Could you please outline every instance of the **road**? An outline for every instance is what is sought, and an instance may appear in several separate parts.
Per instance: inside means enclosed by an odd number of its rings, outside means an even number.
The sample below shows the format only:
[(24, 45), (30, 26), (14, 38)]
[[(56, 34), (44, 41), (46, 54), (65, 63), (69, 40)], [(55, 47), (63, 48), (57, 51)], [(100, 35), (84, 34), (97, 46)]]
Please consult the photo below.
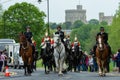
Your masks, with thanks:
[(0, 80), (120, 80), (120, 73), (115, 72), (107, 73), (106, 77), (100, 77), (99, 78), (98, 73), (94, 72), (75, 72), (77, 73), (73, 72), (69, 72), (63, 76), (62, 77), (58, 76), (59, 75), (53, 72), (50, 72), (50, 74), (44, 74), (44, 70), (43, 69), (39, 69), (33, 73), (32, 72), (32, 76), (24, 76), (24, 72), (23, 69), (9, 69), (9, 72), (11, 72), (11, 76), (9, 77), (5, 77), (4, 74), (0, 73)]

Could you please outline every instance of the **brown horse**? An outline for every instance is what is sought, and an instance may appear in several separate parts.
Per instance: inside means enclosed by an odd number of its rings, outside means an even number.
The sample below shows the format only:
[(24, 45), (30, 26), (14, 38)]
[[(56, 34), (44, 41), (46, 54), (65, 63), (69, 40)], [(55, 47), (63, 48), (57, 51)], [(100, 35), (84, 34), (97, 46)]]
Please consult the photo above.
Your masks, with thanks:
[(109, 55), (108, 48), (106, 44), (104, 42), (102, 34), (101, 36), (100, 34), (97, 38), (97, 42), (98, 42), (96, 50), (96, 56), (97, 62), (99, 69), (99, 75), (101, 76), (105, 76), (106, 70), (107, 59)]
[(32, 46), (27, 40), (24, 34), (22, 33), (21, 32), (19, 36), (20, 42), (21, 47), (20, 45), (20, 51), (19, 55), (21, 56), (24, 63), (24, 67), (25, 73), (23, 74), (27, 75), (31, 75), (31, 70), (33, 58), (32, 55), (33, 57), (32, 53), (33, 51), (32, 50)]

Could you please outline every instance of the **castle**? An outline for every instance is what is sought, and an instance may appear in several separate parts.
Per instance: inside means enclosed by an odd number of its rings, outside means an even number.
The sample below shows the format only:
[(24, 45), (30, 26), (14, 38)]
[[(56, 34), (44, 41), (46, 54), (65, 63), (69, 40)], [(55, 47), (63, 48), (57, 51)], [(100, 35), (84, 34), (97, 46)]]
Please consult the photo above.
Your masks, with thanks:
[(87, 22), (86, 19), (86, 10), (84, 10), (82, 9), (82, 5), (77, 5), (77, 9), (70, 10), (66, 10), (65, 12), (66, 16), (65, 17), (65, 21), (68, 22), (74, 23), (76, 20), (80, 20), (85, 23)]
[[(82, 9), (82, 5), (77, 5), (77, 9), (75, 9), (65, 10), (65, 22), (69, 22), (73, 23), (77, 20), (81, 20), (82, 22), (87, 23), (86, 16), (86, 10), (84, 9)], [(104, 14), (105, 13), (101, 12), (99, 14), (99, 22), (100, 22), (104, 21), (108, 23), (109, 26), (112, 22), (113, 16), (104, 16)]]
[(99, 14), (99, 22), (100, 22), (104, 21), (108, 23), (109, 26), (112, 22), (113, 18), (113, 16), (104, 16), (104, 14), (105, 13), (101, 12)]

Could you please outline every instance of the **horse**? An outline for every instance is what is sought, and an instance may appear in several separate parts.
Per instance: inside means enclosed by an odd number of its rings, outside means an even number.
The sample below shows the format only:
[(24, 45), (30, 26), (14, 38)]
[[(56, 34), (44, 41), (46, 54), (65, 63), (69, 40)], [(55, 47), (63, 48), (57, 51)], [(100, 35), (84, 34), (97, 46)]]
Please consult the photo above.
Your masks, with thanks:
[[(45, 66), (45, 74), (48, 74), (50, 70), (51, 66), (50, 62), (51, 64), (52, 54), (50, 41), (45, 41), (45, 48), (41, 54), (41, 59), (42, 57), (44, 68)], [(47, 69), (48, 69), (48, 70), (47, 71)]]
[(67, 65), (68, 66), (67, 71), (73, 70), (72, 69), (72, 59), (73, 59), (71, 54), (72, 48), (70, 42), (70, 40), (65, 40), (64, 42), (66, 54), (66, 58), (65, 62)]
[(24, 75), (27, 75), (25, 76), (30, 75), (31, 75), (32, 71), (31, 70), (33, 59), (33, 54), (32, 56), (33, 49), (32, 51), (32, 46), (28, 41), (24, 34), (22, 33), (20, 33), (19, 36), (20, 43), (21, 47), (20, 45), (20, 50), (19, 55), (21, 56), (24, 63), (24, 72), (25, 70)]
[[(36, 72), (36, 63), (38, 59), (38, 51), (35, 47), (35, 50), (33, 54), (33, 58), (32, 69), (32, 73), (35, 69)], [(33, 71), (33, 69), (34, 69), (34, 70)]]
[(71, 52), (72, 58), (72, 67), (74, 68), (74, 72), (76, 72), (78, 65), (79, 67), (81, 56), (82, 58), (82, 50), (81, 52), (77, 43), (75, 45), (74, 43), (74, 48), (72, 50), (72, 54)]
[(98, 42), (96, 50), (96, 58), (99, 69), (99, 75), (101, 76), (105, 76), (106, 75), (106, 71), (107, 59), (109, 56), (109, 51), (107, 46), (104, 42), (103, 37), (103, 35), (99, 35), (97, 38), (97, 42)]
[(63, 71), (62, 73), (63, 69), (63, 65), (65, 61), (66, 56), (65, 47), (63, 43), (61, 41), (59, 34), (54, 34), (54, 38), (53, 36), (54, 40), (54, 54), (56, 66), (56, 70), (58, 71), (58, 75), (61, 76), (63, 76)]

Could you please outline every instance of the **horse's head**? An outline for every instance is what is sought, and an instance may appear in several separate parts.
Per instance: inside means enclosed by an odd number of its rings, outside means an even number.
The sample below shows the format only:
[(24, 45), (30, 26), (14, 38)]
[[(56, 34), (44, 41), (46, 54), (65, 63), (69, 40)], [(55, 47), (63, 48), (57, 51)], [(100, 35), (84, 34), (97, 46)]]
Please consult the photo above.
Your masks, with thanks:
[(46, 50), (49, 52), (51, 48), (51, 45), (49, 40), (46, 40), (45, 42), (46, 46)]
[(70, 50), (71, 48), (70, 40), (65, 40), (64, 43), (66, 48)]
[(104, 46), (104, 42), (102, 34), (101, 36), (100, 34), (97, 38), (98, 46), (100, 50), (103, 50)]
[(22, 33), (19, 34), (19, 38), (20, 40), (19, 39), (20, 43), (21, 44), (23, 45), (27, 43), (27, 40), (24, 34)]
[(58, 34), (54, 34), (54, 47), (59, 46), (61, 43), (60, 35)]

